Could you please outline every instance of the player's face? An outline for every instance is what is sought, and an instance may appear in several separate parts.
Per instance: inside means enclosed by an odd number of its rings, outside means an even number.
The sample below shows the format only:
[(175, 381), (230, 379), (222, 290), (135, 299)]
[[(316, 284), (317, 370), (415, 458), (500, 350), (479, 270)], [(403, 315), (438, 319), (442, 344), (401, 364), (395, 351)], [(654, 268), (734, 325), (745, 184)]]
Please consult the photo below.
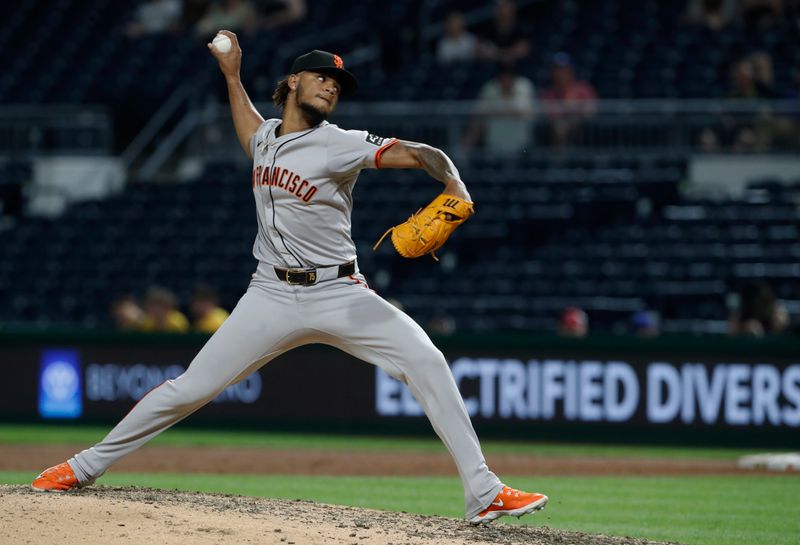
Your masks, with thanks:
[(339, 83), (329, 75), (322, 73), (309, 71), (305, 71), (298, 74), (297, 97), (296, 95), (298, 105), (306, 108), (310, 107), (319, 112), (323, 117), (327, 117), (334, 109), (337, 104), (341, 89)]

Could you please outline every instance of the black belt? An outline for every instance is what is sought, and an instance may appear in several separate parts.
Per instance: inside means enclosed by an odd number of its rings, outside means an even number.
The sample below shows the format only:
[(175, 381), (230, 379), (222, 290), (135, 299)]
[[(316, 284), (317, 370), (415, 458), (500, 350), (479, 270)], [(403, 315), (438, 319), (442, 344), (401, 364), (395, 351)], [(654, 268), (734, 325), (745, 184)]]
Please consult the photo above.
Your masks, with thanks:
[[(274, 267), (275, 273), (279, 280), (286, 282), (291, 285), (314, 285), (317, 281), (317, 269), (310, 269), (294, 268), (286, 269)], [(355, 262), (350, 262), (338, 266), (337, 278), (351, 275), (355, 273)]]

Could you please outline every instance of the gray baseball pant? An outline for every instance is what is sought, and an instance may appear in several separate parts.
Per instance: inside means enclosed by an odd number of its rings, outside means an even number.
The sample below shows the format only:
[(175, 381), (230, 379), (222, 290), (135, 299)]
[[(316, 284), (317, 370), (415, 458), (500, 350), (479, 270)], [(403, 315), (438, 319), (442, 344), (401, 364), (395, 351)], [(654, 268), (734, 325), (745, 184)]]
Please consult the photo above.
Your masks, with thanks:
[(229, 317), (199, 352), (184, 373), (175, 379), (166, 381), (142, 398), (100, 443), (75, 455), (69, 462), (80, 483), (91, 482), (102, 474), (115, 462), (211, 401), (228, 386), (242, 380), (271, 360), (289, 350), (306, 344), (321, 343), (336, 347), (360, 359), (378, 366), (408, 386), (456, 463), (464, 489), (466, 517), (471, 518), (487, 506), (503, 488), (499, 480), (488, 468), (462, 399), (444, 357), (417, 323), (369, 289), (361, 275), (328, 280), (322, 274), (317, 284), (310, 286), (290, 285), (277, 279), (272, 267), (261, 263), (247, 291)]

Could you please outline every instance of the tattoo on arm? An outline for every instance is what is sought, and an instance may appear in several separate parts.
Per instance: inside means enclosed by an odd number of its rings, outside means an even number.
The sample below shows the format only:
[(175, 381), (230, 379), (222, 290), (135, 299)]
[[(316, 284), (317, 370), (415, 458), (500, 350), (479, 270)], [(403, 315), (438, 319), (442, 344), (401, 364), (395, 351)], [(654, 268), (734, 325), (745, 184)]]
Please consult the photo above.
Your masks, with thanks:
[(425, 172), (433, 178), (446, 184), (450, 182), (459, 182), (461, 181), (459, 172), (448, 156), (440, 150), (427, 145), (413, 142), (404, 142), (406, 147), (416, 152), (417, 158)]

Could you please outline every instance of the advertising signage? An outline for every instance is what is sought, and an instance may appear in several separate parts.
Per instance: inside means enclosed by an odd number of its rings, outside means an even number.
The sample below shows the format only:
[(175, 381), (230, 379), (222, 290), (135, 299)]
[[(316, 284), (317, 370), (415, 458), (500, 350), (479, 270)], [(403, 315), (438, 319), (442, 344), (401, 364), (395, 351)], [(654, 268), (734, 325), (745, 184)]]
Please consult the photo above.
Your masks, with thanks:
[[(16, 379), (0, 382), (0, 418), (6, 421), (70, 419), (77, 422), (114, 423), (125, 415), (135, 403), (157, 386), (182, 374), (202, 345), (202, 340), (197, 344), (151, 344), (144, 342), (53, 344), (44, 342), (0, 348), (0, 369)], [(371, 366), (333, 349), (319, 346), (299, 349), (275, 360), (261, 370), (226, 388), (204, 408), (190, 418), (193, 424), (257, 425), (275, 423), (287, 426), (294, 422), (357, 421), (376, 417), (372, 408), (374, 396), (374, 377)]]
[[(721, 350), (683, 343), (677, 348), (665, 343), (588, 342), (476, 343), (474, 338), (469, 342), (449, 341), (441, 344), (467, 409), (480, 433), (511, 437), (588, 439), (636, 437), (675, 441), (712, 441), (720, 433), (740, 444), (763, 442), (786, 447), (800, 444), (800, 350)], [(122, 335), (103, 338), (49, 339), (37, 336), (8, 344), (0, 334), (0, 367), (11, 380), (0, 382), (0, 417), (6, 421), (63, 420), (113, 424), (125, 415), (136, 402), (162, 382), (178, 377), (186, 368), (205, 340)], [(225, 389), (216, 399), (187, 420), (192, 425), (229, 425), (357, 431), (431, 431), (423, 412), (406, 387), (380, 370), (330, 347), (314, 345), (286, 353), (242, 381)]]
[[(450, 365), (470, 416), (475, 419), (561, 422), (663, 424), (706, 426), (755, 426), (800, 427), (800, 364), (780, 365), (765, 363), (634, 361), (492, 358), (458, 357)], [(377, 369), (375, 410), (378, 415), (390, 417), (418, 417), (423, 413), (405, 386)]]

